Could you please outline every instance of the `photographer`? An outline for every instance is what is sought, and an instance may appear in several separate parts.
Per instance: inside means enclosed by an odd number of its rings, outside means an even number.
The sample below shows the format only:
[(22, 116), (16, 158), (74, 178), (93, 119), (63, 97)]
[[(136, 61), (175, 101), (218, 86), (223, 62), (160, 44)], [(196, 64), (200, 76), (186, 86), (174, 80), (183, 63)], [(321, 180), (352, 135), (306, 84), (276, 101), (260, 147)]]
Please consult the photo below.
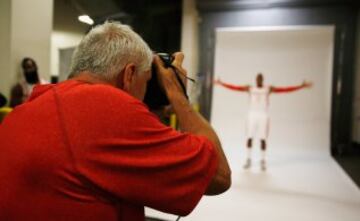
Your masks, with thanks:
[[(227, 190), (231, 184), (229, 167), (216, 134), (207, 121), (190, 107), (173, 69), (165, 68), (159, 57), (154, 56), (145, 42), (127, 26), (114, 22), (108, 22), (92, 29), (84, 38), (74, 53), (71, 70), (71, 79), (56, 85), (42, 85), (36, 86), (30, 98), (21, 107), (10, 113), (0, 127), (0, 176), (3, 180), (0, 184), (0, 220), (49, 220), (120, 220), (133, 221), (144, 220), (144, 206), (179, 215), (186, 215), (192, 211), (204, 194), (211, 195), (219, 194)], [(146, 92), (147, 83), (152, 75), (150, 68), (154, 63), (159, 83), (169, 100), (179, 119), (181, 132), (176, 131), (162, 124), (142, 101)], [(184, 58), (182, 53), (176, 53), (172, 64), (180, 75), (187, 75), (181, 64)]]

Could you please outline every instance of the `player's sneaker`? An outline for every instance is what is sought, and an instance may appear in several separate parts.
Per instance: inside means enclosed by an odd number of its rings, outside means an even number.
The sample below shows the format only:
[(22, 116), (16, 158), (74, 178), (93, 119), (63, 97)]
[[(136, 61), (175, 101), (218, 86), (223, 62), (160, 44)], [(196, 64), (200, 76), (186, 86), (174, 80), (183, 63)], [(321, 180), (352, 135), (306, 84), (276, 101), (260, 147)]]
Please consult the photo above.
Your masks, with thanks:
[(245, 169), (249, 169), (251, 166), (251, 159), (247, 159), (247, 160), (244, 166), (242, 167)]
[(260, 167), (261, 165), (261, 170), (264, 171), (266, 170), (266, 161), (265, 160), (261, 160)]

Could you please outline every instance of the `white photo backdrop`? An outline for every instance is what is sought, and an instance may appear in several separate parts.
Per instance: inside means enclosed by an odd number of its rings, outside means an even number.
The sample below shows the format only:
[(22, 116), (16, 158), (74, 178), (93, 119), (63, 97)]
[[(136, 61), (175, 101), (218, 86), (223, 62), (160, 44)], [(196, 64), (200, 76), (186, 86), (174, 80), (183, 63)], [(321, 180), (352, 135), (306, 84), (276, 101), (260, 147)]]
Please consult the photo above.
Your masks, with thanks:
[[(313, 88), (290, 93), (270, 95), (270, 133), (268, 141), (269, 152), (282, 150), (291, 151), (315, 151), (330, 154), (330, 120), (333, 44), (334, 28), (330, 26), (308, 26), (302, 27), (291, 26), (289, 27), (246, 28), (220, 28), (216, 30), (215, 62), (214, 67), (214, 77), (235, 85), (255, 84), (255, 77), (258, 72), (263, 72), (265, 85), (286, 86), (301, 84), (304, 79), (313, 82)], [(219, 134), (228, 157), (233, 161), (238, 161), (239, 155), (244, 156), (246, 141), (245, 125), (248, 108), (248, 93), (233, 91), (214, 85), (211, 115), (211, 122)], [(259, 142), (254, 142), (255, 154), (259, 147)]]

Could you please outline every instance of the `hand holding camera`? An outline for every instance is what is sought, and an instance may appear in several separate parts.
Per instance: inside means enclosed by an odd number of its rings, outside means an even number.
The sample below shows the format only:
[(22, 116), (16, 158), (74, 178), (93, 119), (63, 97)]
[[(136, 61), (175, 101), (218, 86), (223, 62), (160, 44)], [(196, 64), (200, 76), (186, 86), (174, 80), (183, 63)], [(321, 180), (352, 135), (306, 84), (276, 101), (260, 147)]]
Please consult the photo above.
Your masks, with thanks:
[(149, 81), (147, 86), (147, 90), (145, 95), (144, 102), (148, 105), (150, 109), (157, 109), (166, 106), (170, 104), (169, 98), (175, 94), (179, 95), (180, 94), (188, 98), (186, 92), (186, 70), (182, 68), (182, 64), (184, 57), (183, 53), (178, 52), (171, 55), (164, 53), (155, 54), (152, 69), (152, 77)]

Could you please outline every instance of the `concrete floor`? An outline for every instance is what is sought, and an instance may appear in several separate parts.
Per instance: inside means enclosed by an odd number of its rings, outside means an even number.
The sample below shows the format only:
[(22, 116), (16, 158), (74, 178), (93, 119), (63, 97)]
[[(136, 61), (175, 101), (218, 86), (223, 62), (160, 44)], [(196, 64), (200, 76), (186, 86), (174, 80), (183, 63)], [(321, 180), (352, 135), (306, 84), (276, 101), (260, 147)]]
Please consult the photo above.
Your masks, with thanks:
[[(265, 220), (270, 221), (298, 221), (314, 221), (355, 221), (360, 220), (360, 190), (344, 171), (331, 156), (320, 152), (298, 149), (289, 149), (277, 148), (268, 154), (268, 170), (264, 172), (260, 171), (259, 165), (258, 152), (254, 151), (253, 167), (249, 170), (241, 169), (245, 159), (236, 156), (240, 155), (234, 150), (226, 150), (233, 173), (233, 184), (230, 190), (223, 195), (203, 198), (199, 204), (189, 216), (181, 218), (181, 220), (196, 221), (208, 221), (212, 220), (233, 221), (244, 220), (261, 221)], [(147, 215), (168, 220), (176, 220), (176, 216), (162, 213), (146, 208)]]

